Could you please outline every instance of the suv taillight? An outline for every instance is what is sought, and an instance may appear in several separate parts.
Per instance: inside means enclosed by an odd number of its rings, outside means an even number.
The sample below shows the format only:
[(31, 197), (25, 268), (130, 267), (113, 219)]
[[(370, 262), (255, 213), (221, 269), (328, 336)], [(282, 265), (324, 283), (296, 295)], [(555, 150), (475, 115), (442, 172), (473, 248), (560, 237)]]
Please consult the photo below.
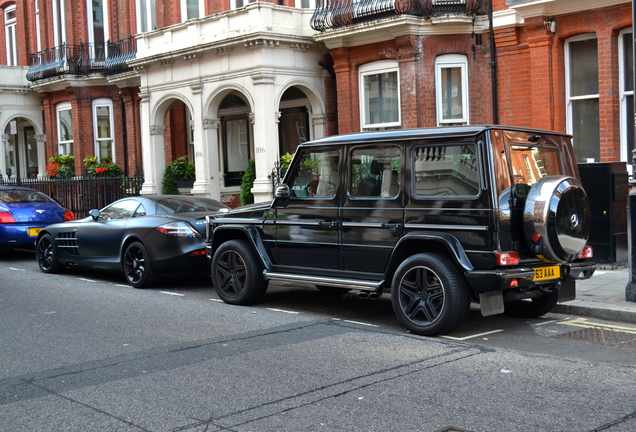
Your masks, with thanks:
[(519, 254), (516, 252), (498, 252), (497, 255), (497, 266), (504, 266), (519, 265)]
[(593, 256), (593, 249), (591, 246), (587, 245), (586, 245), (580, 253), (579, 252), (578, 258), (585, 259), (592, 258)]

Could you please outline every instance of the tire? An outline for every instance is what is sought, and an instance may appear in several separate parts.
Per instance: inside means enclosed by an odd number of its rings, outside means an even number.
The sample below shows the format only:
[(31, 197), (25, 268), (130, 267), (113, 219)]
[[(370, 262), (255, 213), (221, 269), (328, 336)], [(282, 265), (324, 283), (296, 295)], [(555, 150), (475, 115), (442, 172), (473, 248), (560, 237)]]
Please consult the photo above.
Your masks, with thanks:
[(556, 290), (551, 294), (544, 294), (540, 297), (530, 299), (520, 300), (504, 303), (504, 313), (507, 315), (522, 318), (536, 318), (550, 312), (557, 303), (558, 299), (558, 293)]
[(402, 325), (414, 334), (431, 336), (447, 333), (455, 329), (466, 319), (470, 305), (470, 298), (463, 282), (463, 278), (454, 265), (443, 256), (432, 254), (421, 253), (412, 256), (405, 260), (398, 268), (393, 279), (391, 290), (392, 303), (395, 314)]
[(255, 252), (251, 246), (242, 240), (232, 240), (224, 243), (216, 250), (212, 259), (211, 274), (213, 285), (219, 297), (228, 304), (247, 305), (258, 302), (263, 296), (267, 290), (268, 282), (263, 276), (263, 267)]
[(135, 288), (146, 288), (157, 283), (157, 278), (151, 265), (148, 251), (142, 243), (138, 242), (132, 242), (126, 249), (122, 262), (125, 276), (129, 285)]
[(524, 211), (524, 230), (528, 247), (534, 255), (541, 259), (557, 263), (570, 262), (576, 259), (588, 240), (591, 229), (591, 207), (587, 196), (580, 182), (573, 177), (563, 176), (549, 176), (541, 179), (532, 186), (527, 198)]
[(44, 234), (38, 239), (36, 247), (36, 257), (40, 270), (45, 273), (55, 274), (61, 272), (63, 266), (56, 260), (56, 252), (53, 237), (49, 234)]

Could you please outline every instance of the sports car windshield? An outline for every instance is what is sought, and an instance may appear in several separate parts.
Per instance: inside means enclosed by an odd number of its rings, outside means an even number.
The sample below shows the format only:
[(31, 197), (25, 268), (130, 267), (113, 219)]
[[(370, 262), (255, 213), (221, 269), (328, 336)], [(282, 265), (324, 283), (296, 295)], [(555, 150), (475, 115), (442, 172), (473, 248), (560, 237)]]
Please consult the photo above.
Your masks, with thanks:
[(50, 203), (54, 201), (49, 197), (36, 191), (18, 190), (0, 190), (0, 202), (9, 204), (14, 203)]
[(167, 198), (157, 202), (156, 209), (157, 214), (167, 214), (189, 212), (208, 211), (213, 212), (219, 209), (218, 204), (211, 200), (192, 198), (185, 199), (183, 198)]

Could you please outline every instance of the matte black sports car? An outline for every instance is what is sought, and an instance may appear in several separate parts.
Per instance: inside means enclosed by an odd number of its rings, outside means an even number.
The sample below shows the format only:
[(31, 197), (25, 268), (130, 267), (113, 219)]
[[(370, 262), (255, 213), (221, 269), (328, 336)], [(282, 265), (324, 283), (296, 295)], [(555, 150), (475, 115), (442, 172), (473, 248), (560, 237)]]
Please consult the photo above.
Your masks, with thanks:
[(90, 216), (76, 221), (49, 225), (40, 232), (36, 241), (36, 258), (42, 273), (57, 273), (69, 268), (91, 269), (123, 272), (129, 284), (136, 288), (144, 288), (157, 283), (160, 276), (175, 274), (203, 274), (209, 271), (209, 263), (206, 254), (204, 241), (206, 225), (205, 217), (227, 207), (216, 200), (199, 197), (172, 195), (155, 195), (123, 198), (100, 210), (90, 210)]

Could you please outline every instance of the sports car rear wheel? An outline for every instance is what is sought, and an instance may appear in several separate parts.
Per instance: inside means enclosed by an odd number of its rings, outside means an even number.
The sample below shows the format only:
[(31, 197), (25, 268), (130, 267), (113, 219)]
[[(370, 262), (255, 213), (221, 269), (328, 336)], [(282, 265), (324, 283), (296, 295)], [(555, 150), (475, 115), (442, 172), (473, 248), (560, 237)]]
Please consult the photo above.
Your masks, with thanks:
[(123, 263), (124, 273), (129, 284), (135, 288), (147, 288), (156, 282), (156, 277), (150, 263), (148, 251), (142, 243), (138, 242), (132, 242), (127, 248), (124, 255)]
[(45, 273), (58, 273), (62, 270), (62, 266), (57, 260), (55, 256), (55, 250), (53, 237), (48, 234), (44, 234), (38, 239), (36, 247), (36, 258), (41, 271)]

